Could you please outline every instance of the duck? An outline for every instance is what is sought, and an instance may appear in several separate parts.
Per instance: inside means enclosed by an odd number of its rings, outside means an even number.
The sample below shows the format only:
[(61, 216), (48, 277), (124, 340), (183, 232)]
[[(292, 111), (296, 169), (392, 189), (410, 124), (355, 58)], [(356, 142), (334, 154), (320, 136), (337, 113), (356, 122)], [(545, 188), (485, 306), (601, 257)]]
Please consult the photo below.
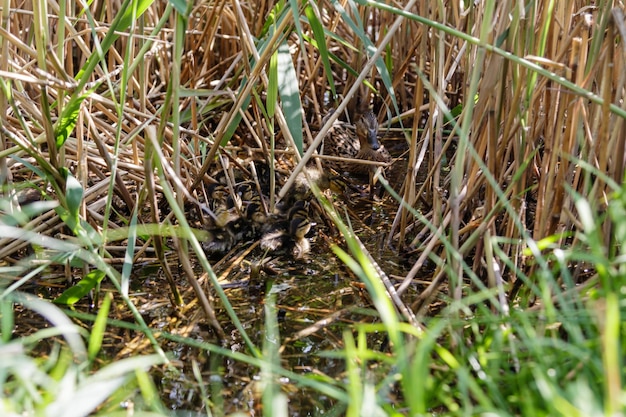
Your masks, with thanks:
[[(352, 176), (358, 176), (373, 175), (378, 165), (359, 163), (353, 160), (371, 161), (385, 163), (391, 162), (392, 158), (388, 151), (378, 141), (378, 132), (379, 126), (377, 118), (371, 110), (366, 110), (358, 119), (354, 127), (347, 122), (336, 121), (326, 135), (323, 142), (323, 150), (325, 155), (345, 158), (345, 160), (325, 160), (324, 165), (342, 173), (346, 173)], [(325, 116), (324, 121), (334, 113), (334, 108)]]

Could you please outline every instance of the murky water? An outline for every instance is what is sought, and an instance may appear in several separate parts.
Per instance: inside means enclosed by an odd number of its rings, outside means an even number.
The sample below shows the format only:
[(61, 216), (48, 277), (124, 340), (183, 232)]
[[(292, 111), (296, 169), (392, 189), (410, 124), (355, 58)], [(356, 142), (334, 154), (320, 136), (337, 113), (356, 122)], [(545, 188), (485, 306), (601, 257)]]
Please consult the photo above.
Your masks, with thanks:
[[(265, 303), (269, 292), (274, 296), (278, 325), (281, 366), (298, 374), (328, 378), (341, 382), (345, 377), (344, 360), (335, 355), (344, 347), (343, 333), (347, 328), (353, 331), (358, 323), (376, 323), (377, 319), (367, 294), (354, 276), (335, 256), (330, 249), (331, 244), (341, 244), (341, 239), (320, 222), (307, 236), (311, 243), (311, 253), (302, 259), (295, 259), (284, 254), (267, 255), (258, 247), (236, 262), (213, 262), (219, 265), (215, 272), (247, 333), (257, 347), (262, 348), (266, 335)], [(162, 349), (172, 355), (172, 367), (155, 369), (152, 373), (164, 403), (176, 415), (190, 415), (206, 407), (204, 401), (208, 399), (211, 408), (229, 414), (240, 410), (260, 416), (261, 396), (259, 385), (260, 371), (255, 367), (194, 347), (160, 338)], [(208, 326), (191, 288), (182, 277), (178, 284), (187, 305), (175, 309), (170, 302), (169, 289), (158, 264), (146, 264), (136, 269), (131, 281), (131, 297), (150, 328), (245, 352), (245, 344), (217, 299), (213, 300), (219, 321), (229, 340), (220, 340), (213, 329)], [(382, 225), (388, 221), (388, 210), (380, 207), (375, 210), (374, 221), (359, 212), (352, 222), (385, 272), (401, 275), (409, 265), (389, 251), (380, 251), (385, 236), (381, 232)], [(336, 405), (334, 400), (310, 389), (297, 386), (294, 381), (282, 378), (278, 381), (282, 391), (289, 397), (289, 416), (329, 415), (332, 410), (342, 416), (342, 405)], [(125, 357), (154, 353), (141, 333), (109, 326), (101, 356), (103, 364)], [(26, 311), (19, 311), (16, 320), (26, 333), (25, 322), (34, 329), (43, 327), (41, 318)], [(132, 315), (121, 301), (114, 304), (109, 318), (133, 322)], [(386, 340), (383, 334), (369, 334), (367, 347), (385, 352)], [(63, 290), (63, 286), (46, 288), (46, 298), (53, 298)], [(89, 312), (89, 300), (84, 299), (76, 307), (77, 311)], [(241, 252), (234, 252), (231, 259), (235, 259), (253, 243), (247, 242), (240, 245)], [(202, 382), (198, 382), (193, 370), (193, 363), (198, 365)], [(209, 294), (216, 296), (205, 279), (203, 283)], [(105, 280), (102, 291), (113, 291), (110, 285)], [(358, 219), (366, 219), (370, 224), (361, 223)]]
[[(336, 351), (342, 348), (342, 331), (356, 321), (372, 319), (354, 312), (355, 307), (367, 307), (367, 300), (357, 286), (353, 285), (352, 277), (338, 263), (326, 245), (326, 253), (321, 252), (317, 242), (313, 242), (313, 251), (317, 254), (302, 260), (289, 260), (279, 257), (273, 258), (268, 265), (275, 275), (261, 272), (254, 282), (250, 282), (251, 265), (245, 263), (232, 270), (228, 280), (237, 284), (225, 290), (247, 333), (258, 348), (263, 345), (266, 325), (264, 303), (269, 291), (275, 298), (282, 364), (287, 369), (300, 374), (312, 374), (327, 375), (333, 378), (339, 377), (344, 370), (343, 360), (317, 355), (324, 351)], [(225, 358), (207, 357), (204, 353), (181, 346), (173, 346), (180, 360), (181, 375), (162, 375), (161, 381), (167, 395), (165, 399), (171, 408), (197, 409), (201, 404), (197, 387), (190, 368), (191, 359), (202, 362), (203, 379), (219, 390), (224, 401), (221, 409), (228, 413), (240, 410), (252, 410), (260, 408), (260, 394), (257, 390), (260, 370)], [(295, 386), (292, 381), (281, 379), (282, 388), (287, 392), (290, 400), (290, 415), (313, 415), (333, 407), (333, 401), (309, 390)], [(244, 344), (224, 312), (220, 311), (219, 320), (228, 335), (234, 338), (229, 344), (244, 350)], [(193, 338), (198, 336), (207, 341), (214, 341), (214, 331), (198, 323), (196, 330), (191, 332)]]
[[(354, 329), (356, 324), (378, 322), (366, 292), (348, 269), (340, 263), (330, 249), (330, 244), (341, 240), (327, 236), (333, 233), (320, 223), (307, 235), (311, 242), (311, 253), (303, 259), (294, 259), (283, 254), (269, 256), (264, 260), (264, 252), (257, 248), (236, 264), (228, 262), (214, 272), (220, 277), (226, 293), (245, 329), (255, 345), (260, 348), (264, 344), (266, 320), (264, 306), (268, 292), (274, 296), (280, 337), (281, 364), (286, 369), (299, 374), (324, 376), (340, 381), (344, 378), (344, 360), (331, 354), (343, 350), (343, 332), (347, 329)], [(191, 369), (192, 362), (196, 360), (202, 371), (202, 380), (214, 393), (210, 400), (220, 399), (223, 403), (217, 408), (227, 413), (244, 410), (258, 411), (261, 403), (259, 388), (260, 371), (253, 367), (182, 345), (168, 343), (164, 348), (175, 353), (180, 373), (165, 373), (158, 375), (165, 403), (173, 409), (186, 409), (197, 410), (203, 407), (200, 390)], [(353, 226), (364, 238), (373, 254), (386, 272), (401, 275), (407, 265), (390, 251), (382, 251), (385, 236), (379, 229), (389, 220), (386, 209), (378, 207), (369, 225), (361, 224), (353, 218)], [(289, 416), (304, 416), (326, 414), (335, 406), (334, 401), (311, 390), (297, 386), (293, 382), (282, 378), (279, 383), (289, 399)], [(178, 329), (191, 325), (187, 336), (220, 345), (215, 333), (205, 322), (197, 306), (179, 318)], [(218, 319), (230, 338), (226, 345), (234, 349), (245, 350), (244, 342), (217, 301)], [(382, 334), (369, 334), (368, 348), (386, 351), (386, 337)], [(154, 285), (163, 288), (161, 279), (149, 277), (143, 287)], [(163, 310), (153, 310), (155, 321), (164, 321)], [(186, 300), (194, 298), (193, 292), (182, 283)], [(359, 219), (368, 219), (361, 211)], [(229, 272), (222, 276), (225, 269)]]

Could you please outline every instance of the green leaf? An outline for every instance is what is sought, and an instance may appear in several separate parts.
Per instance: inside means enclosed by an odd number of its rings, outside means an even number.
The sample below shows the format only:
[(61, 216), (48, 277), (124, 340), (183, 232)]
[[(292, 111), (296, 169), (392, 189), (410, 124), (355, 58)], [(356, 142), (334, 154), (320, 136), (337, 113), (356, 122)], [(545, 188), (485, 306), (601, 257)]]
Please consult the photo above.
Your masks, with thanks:
[(393, 73), (393, 53), (390, 42), (388, 43), (385, 48), (385, 67), (390, 74)]
[(293, 16), (293, 19), (295, 30), (298, 36), (301, 41), (303, 40), (302, 35), (302, 28), (300, 24), (299, 5), (300, 2), (297, 0), (289, 0), (290, 8), (292, 12)]
[(266, 109), (269, 118), (273, 118), (275, 114), (276, 107), (278, 94), (278, 58), (279, 52), (278, 50), (270, 57), (269, 70), (269, 82), (267, 90)]
[[(265, 19), (264, 25), (259, 34), (258, 37), (260, 39), (266, 38), (272, 27), (278, 24), (284, 17), (285, 11), (285, 2), (282, 0), (276, 3), (270, 12)], [(262, 50), (259, 48), (259, 52)]]
[(121, 282), (121, 291), (124, 296), (129, 296), (130, 277), (132, 270), (135, 245), (137, 234), (137, 206), (134, 207), (129, 227), (129, 232), (127, 242), (127, 249), (126, 247), (124, 262), (122, 267)]
[(6, 298), (2, 298), (0, 301), (0, 339), (3, 345), (7, 343), (11, 340), (14, 328), (15, 323), (14, 318), (14, 306), (12, 302)]
[(89, 273), (75, 285), (65, 291), (53, 301), (57, 304), (73, 305), (86, 295), (100, 282), (101, 282), (105, 275), (104, 271), (94, 270)]
[[(242, 118), (242, 115), (240, 111), (237, 111), (232, 121), (227, 128), (223, 136), (221, 141), (221, 145), (223, 146), (227, 145), (230, 139), (233, 135), (237, 128)], [(247, 109), (250, 104), (252, 95), (248, 94), (243, 100), (240, 109)], [(248, 80), (245, 76), (240, 85), (239, 92), (240, 94)]]
[[(98, 311), (97, 316), (90, 333), (88, 349), (88, 357), (91, 362), (95, 359), (101, 348), (103, 339), (105, 333), (108, 315), (113, 297), (111, 293), (107, 293), (103, 298), (103, 302)], [(101, 271), (92, 271), (96, 273)], [(101, 276), (105, 276), (103, 272)]]
[(280, 95), (283, 110), (289, 130), (293, 137), (300, 156), (303, 154), (303, 139), (302, 116), (302, 106), (300, 98), (298, 79), (289, 48), (288, 44), (285, 42), (278, 47), (278, 88)]
[(169, 2), (180, 15), (186, 16), (187, 10), (187, 4), (185, 0), (169, 0)]
[(59, 170), (65, 179), (65, 199), (66, 205), (65, 209), (59, 206), (56, 210), (59, 215), (76, 236), (84, 235), (85, 228), (83, 228), (80, 216), (80, 210), (83, 197), (83, 189), (80, 183), (71, 173), (67, 168), (63, 167)]
[(68, 170), (64, 168), (62, 172), (66, 177), (66, 196), (67, 208), (69, 212), (70, 216), (77, 220), (79, 219), (80, 208), (83, 197), (83, 189), (80, 183)]
[(90, 89), (87, 93), (71, 99), (64, 108), (55, 128), (56, 148), (60, 149), (71, 134), (73, 132), (76, 125), (82, 102), (94, 91)]
[(327, 78), (332, 94), (333, 99), (337, 96), (334, 81), (333, 74), (329, 58), (329, 52), (326, 43), (324, 29), (313, 9), (310, 5), (305, 7), (304, 12), (313, 31), (314, 38), (322, 60)]
[(86, 244), (90, 247), (102, 245), (103, 244), (102, 235), (93, 227), (87, 222), (80, 218), (79, 216), (71, 215), (69, 211), (62, 206), (58, 205), (54, 209), (61, 219), (72, 232), (74, 235), (82, 238), (82, 242)]

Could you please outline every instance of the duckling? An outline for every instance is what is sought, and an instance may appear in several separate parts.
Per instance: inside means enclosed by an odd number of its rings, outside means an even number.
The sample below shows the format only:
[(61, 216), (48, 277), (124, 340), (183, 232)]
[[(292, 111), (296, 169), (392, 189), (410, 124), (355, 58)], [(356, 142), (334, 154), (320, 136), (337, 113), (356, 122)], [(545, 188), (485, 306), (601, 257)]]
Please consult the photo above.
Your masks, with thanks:
[(284, 221), (276, 223), (271, 226), (268, 231), (264, 233), (260, 241), (260, 245), (262, 249), (268, 251), (273, 252), (278, 250), (282, 248), (289, 242), (290, 238), (287, 231), (288, 229), (288, 223)]
[(287, 212), (287, 219), (290, 220), (301, 218), (299, 219), (308, 219), (309, 213), (309, 202), (305, 200), (299, 200), (292, 205)]
[(332, 170), (324, 171), (310, 167), (305, 167), (296, 177), (293, 186), (281, 201), (278, 202), (277, 207), (278, 211), (287, 212), (301, 201), (315, 201), (311, 188), (311, 184), (315, 184), (320, 191), (330, 190), (335, 194), (344, 195), (348, 187), (339, 174)]
[(276, 222), (268, 226), (260, 241), (261, 248), (267, 251), (275, 252), (280, 250), (285, 251), (289, 251), (297, 258), (303, 257), (310, 250), (310, 246), (309, 242), (306, 238), (306, 234), (310, 231), (312, 225), (308, 217), (308, 205), (303, 201), (298, 201), (288, 212), (286, 218)]
[(296, 177), (292, 193), (297, 199), (310, 199), (312, 196), (310, 183), (313, 183), (322, 191), (330, 189), (332, 191), (336, 193), (343, 193), (345, 190), (345, 185), (341, 179), (341, 176), (331, 169), (330, 172), (320, 170), (316, 168), (306, 167)]
[(310, 245), (309, 241), (306, 237), (306, 235), (310, 230), (312, 225), (308, 217), (296, 217), (291, 220), (289, 228), (289, 234), (291, 235), (293, 244), (292, 251), (294, 257), (301, 258), (310, 251)]
[(253, 181), (245, 181), (240, 183), (236, 184), (234, 188), (236, 193), (240, 198), (242, 202), (248, 202), (252, 200), (255, 196), (255, 186)]
[(207, 188), (207, 192), (209, 199), (208, 204), (201, 206), (202, 210), (209, 216), (212, 221), (210, 222), (211, 226), (223, 227), (229, 220), (229, 214), (225, 204), (228, 194), (226, 187), (219, 183), (212, 183)]
[(232, 249), (236, 241), (234, 236), (229, 229), (213, 229), (208, 231), (208, 237), (202, 244), (204, 251), (211, 254), (224, 253)]
[(250, 202), (246, 207), (246, 220), (250, 221), (259, 225), (263, 225), (266, 221), (267, 217), (260, 202)]
[(207, 227), (208, 237), (203, 244), (204, 250), (208, 253), (222, 253), (231, 249), (237, 241), (241, 240), (245, 234), (245, 226), (240, 213), (241, 202), (238, 195), (232, 196), (224, 185), (219, 183), (213, 183), (206, 188), (210, 199), (207, 206), (202, 208), (210, 217)]
[(226, 201), (214, 200), (210, 206), (214, 215), (213, 220), (213, 225), (218, 228), (222, 228), (226, 226), (231, 223), (238, 221), (241, 217), (237, 206), (236, 201), (229, 196)]
[(217, 200), (223, 200), (227, 197), (228, 193), (227, 189), (226, 188), (223, 184), (219, 183), (212, 183), (207, 186), (207, 190), (208, 194), (212, 201)]
[(250, 224), (253, 234), (257, 231), (262, 229), (266, 225), (268, 220), (268, 216), (264, 205), (259, 195), (255, 195), (247, 204), (245, 210), (245, 218)]
[[(353, 128), (347, 123), (337, 121), (329, 131), (324, 140), (324, 153), (328, 155), (346, 158), (389, 163), (392, 158), (386, 149), (380, 145), (377, 137), (378, 131), (378, 122), (373, 112), (369, 110), (362, 114)], [(366, 164), (362, 164), (352, 161), (345, 160), (340, 161), (332, 160), (326, 160), (325, 165), (335, 169), (339, 172), (346, 172), (357, 175), (364, 175), (371, 174), (376, 170), (376, 165)]]

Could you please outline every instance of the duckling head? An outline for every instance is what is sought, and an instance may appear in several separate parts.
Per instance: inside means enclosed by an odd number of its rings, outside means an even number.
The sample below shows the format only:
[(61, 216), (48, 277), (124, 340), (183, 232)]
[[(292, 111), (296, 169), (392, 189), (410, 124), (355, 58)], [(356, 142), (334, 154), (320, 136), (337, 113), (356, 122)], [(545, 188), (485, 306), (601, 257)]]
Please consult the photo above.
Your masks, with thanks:
[(378, 122), (373, 112), (371, 111), (366, 111), (359, 119), (356, 124), (356, 133), (362, 149), (370, 148), (376, 152), (380, 147), (377, 136), (378, 132)]
[(298, 218), (308, 218), (309, 213), (308, 208), (309, 210), (309, 201), (299, 200), (292, 205), (288, 211), (287, 216), (288, 220), (292, 220)]

